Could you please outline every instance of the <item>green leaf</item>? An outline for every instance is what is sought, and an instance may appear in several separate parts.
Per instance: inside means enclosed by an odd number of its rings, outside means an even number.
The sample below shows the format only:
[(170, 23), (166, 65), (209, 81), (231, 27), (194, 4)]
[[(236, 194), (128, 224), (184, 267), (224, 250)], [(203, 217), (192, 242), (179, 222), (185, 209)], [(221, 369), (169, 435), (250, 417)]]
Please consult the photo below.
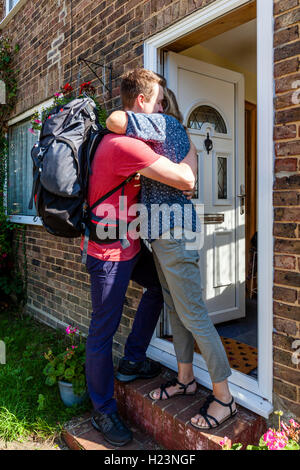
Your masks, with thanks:
[(50, 363), (46, 365), (43, 371), (43, 374), (46, 375), (51, 376), (55, 375), (55, 370), (54, 366)]
[(25, 382), (27, 382), (33, 379), (35, 377), (31, 376), (28, 376), (25, 380)]
[(56, 377), (54, 376), (48, 376), (45, 381), (45, 384), (49, 386), (53, 386), (56, 382)]
[(64, 373), (64, 375), (65, 379), (69, 380), (73, 378), (74, 374), (74, 369), (70, 368), (67, 368)]
[(59, 363), (56, 369), (56, 371), (55, 375), (58, 376), (63, 375), (65, 370), (65, 366), (64, 363)]
[(37, 404), (38, 402), (38, 410), (43, 410), (45, 406), (45, 398), (43, 394), (39, 394), (38, 397)]
[(300, 448), (299, 444), (294, 441), (290, 440), (283, 450), (300, 450)]
[(241, 450), (243, 446), (241, 443), (236, 443), (232, 445), (231, 449), (234, 450)]

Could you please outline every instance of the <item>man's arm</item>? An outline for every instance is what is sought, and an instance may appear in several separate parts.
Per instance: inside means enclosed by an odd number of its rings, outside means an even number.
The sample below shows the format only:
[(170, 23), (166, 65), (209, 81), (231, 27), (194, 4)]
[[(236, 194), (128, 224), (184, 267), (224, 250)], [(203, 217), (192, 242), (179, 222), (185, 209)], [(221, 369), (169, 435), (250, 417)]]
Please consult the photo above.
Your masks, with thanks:
[(156, 153), (145, 143), (139, 140), (126, 137), (122, 138), (114, 138), (111, 144), (114, 145), (114, 170), (116, 174), (123, 177), (127, 177), (135, 173), (139, 173), (149, 178), (184, 191), (192, 189), (195, 183), (195, 169), (197, 166), (197, 156), (194, 147), (191, 148), (188, 154), (182, 162), (178, 164), (171, 161), (167, 158)]
[(189, 191), (193, 190), (195, 185), (197, 172), (197, 152), (195, 146), (191, 143), (191, 147), (187, 155), (181, 163), (177, 164), (172, 162), (166, 157), (161, 157), (150, 166), (139, 171), (139, 173), (146, 177), (150, 178), (183, 191)]

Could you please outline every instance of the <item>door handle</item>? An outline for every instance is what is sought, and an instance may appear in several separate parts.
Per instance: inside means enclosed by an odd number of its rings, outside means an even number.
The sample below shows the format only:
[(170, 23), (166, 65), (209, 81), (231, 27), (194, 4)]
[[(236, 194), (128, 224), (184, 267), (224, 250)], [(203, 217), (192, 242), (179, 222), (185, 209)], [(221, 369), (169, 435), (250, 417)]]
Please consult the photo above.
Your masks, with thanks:
[(240, 213), (242, 216), (245, 212), (245, 198), (246, 200), (245, 186), (246, 185), (242, 184), (240, 186), (240, 194), (237, 195), (238, 198), (240, 198)]

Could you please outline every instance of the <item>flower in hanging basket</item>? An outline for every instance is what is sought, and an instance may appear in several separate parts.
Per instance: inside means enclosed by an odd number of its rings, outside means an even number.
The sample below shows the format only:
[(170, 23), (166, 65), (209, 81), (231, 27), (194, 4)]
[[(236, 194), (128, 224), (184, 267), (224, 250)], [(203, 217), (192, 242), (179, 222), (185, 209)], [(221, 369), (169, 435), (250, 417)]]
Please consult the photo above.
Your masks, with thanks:
[(95, 87), (92, 84), (91, 86), (91, 81), (87, 81), (89, 82), (84, 82), (80, 85), (80, 89), (79, 94), (82, 94), (83, 92), (88, 93), (94, 95), (96, 91)]
[(62, 91), (63, 94), (66, 94), (72, 92), (73, 90), (72, 86), (68, 83), (66, 83), (63, 88)]

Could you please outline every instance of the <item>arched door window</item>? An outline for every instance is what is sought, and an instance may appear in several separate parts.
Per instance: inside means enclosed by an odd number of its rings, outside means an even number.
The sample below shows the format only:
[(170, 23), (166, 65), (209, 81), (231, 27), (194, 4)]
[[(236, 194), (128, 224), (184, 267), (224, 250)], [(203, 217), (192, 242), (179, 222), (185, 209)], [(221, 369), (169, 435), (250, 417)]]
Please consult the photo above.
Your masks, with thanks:
[(188, 120), (187, 127), (191, 129), (201, 130), (204, 124), (207, 123), (213, 124), (215, 128), (215, 132), (225, 134), (227, 134), (227, 128), (224, 120), (219, 112), (214, 108), (210, 106), (206, 105), (200, 105), (192, 111), (190, 115)]

